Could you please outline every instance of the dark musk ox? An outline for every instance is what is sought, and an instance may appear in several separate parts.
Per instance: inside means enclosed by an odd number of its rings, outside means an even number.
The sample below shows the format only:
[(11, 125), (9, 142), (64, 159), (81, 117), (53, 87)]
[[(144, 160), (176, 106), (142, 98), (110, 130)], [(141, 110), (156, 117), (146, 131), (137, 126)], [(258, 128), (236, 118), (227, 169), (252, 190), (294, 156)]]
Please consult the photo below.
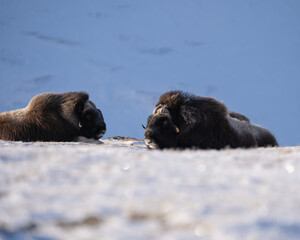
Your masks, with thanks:
[(88, 94), (84, 92), (69, 92), (65, 93), (44, 93), (33, 97), (26, 108), (8, 112), (0, 113), (0, 139), (4, 140), (19, 141), (76, 141), (95, 142), (105, 134), (106, 130), (106, 126), (101, 112), (89, 98)]
[(219, 149), (227, 147), (236, 148), (264, 147), (267, 146), (278, 146), (277, 141), (270, 131), (259, 126), (251, 124), (247, 117), (239, 113), (228, 111), (225, 105), (213, 98), (200, 97), (179, 91), (171, 91), (161, 95), (151, 116), (149, 116), (145, 130), (145, 142), (148, 148), (157, 148), (161, 149), (168, 148), (189, 148), (212, 149)]

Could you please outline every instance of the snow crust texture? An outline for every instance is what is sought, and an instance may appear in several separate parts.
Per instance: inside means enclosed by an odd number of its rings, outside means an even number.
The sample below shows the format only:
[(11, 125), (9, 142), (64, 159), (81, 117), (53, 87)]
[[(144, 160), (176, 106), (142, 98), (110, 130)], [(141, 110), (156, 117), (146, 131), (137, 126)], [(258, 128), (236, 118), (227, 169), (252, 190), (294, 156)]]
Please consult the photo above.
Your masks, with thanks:
[(182, 151), (168, 150), (147, 150), (143, 142), (132, 140), (128, 141), (105, 139), (104, 144), (62, 143), (28, 143), (0, 141), (0, 239), (32, 239), (41, 240), (64, 239), (140, 240), (157, 239), (165, 240), (170, 239), (220, 239), (224, 240), (257, 239), (271, 240), (282, 239), (300, 239), (300, 196), (299, 191), (300, 147), (296, 147), (225, 150), (220, 151), (210, 150), (186, 150)]

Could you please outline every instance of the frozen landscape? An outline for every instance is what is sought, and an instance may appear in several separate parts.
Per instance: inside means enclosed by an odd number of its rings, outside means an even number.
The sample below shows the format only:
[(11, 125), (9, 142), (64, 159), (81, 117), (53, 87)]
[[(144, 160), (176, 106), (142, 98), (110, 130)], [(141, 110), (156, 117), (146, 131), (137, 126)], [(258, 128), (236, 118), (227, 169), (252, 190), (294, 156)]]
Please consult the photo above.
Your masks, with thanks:
[(140, 124), (145, 124), (147, 118), (161, 94), (170, 90), (184, 90), (198, 95), (214, 97), (223, 102), (232, 110), (243, 113), (250, 118), (253, 123), (261, 125), (273, 131), (281, 146), (288, 146), (300, 144), (299, 134), (300, 130), (300, 94), (300, 27), (300, 1), (292, 0), (237, 1), (233, 0), (108, 0), (77, 0), (69, 1), (53, 0), (49, 1), (41, 0), (0, 0), (0, 112), (25, 107), (33, 96), (42, 92), (60, 92), (84, 90), (88, 92), (91, 98), (102, 111), (108, 126), (106, 137), (123, 136), (143, 138), (143, 130)]
[(42, 143), (0, 142), (0, 240), (34, 239), (39, 240), (70, 239), (140, 240), (161, 239), (183, 240), (187, 239), (228, 240), (252, 239), (277, 240), (295, 240), (300, 238), (300, 196), (299, 191), (300, 147), (265, 148), (245, 150), (196, 150), (174, 151), (147, 150), (143, 142), (131, 139), (126, 140), (104, 139), (104, 144), (62, 143)]
[[(86, 91), (90, 94), (90, 98), (102, 112), (107, 125), (107, 131), (102, 144), (68, 143), (29, 143), (0, 141), (0, 240), (91, 240), (190, 240), (194, 239), (215, 240), (300, 240), (300, 196), (299, 192), (300, 174), (300, 137), (300, 94), (300, 1), (292, 0), (237, 1), (233, 0), (108, 0), (71, 1), (51, 0), (0, 0), (0, 112), (12, 110), (25, 107), (34, 95), (44, 92)], [(144, 131), (141, 124), (145, 124), (160, 95), (168, 90), (181, 90), (204, 96), (212, 96), (226, 104), (229, 109), (245, 114), (254, 123), (270, 129), (276, 137), (281, 147), (277, 148), (242, 149), (165, 151), (147, 150), (142, 140)], [(128, 139), (112, 138), (114, 136), (133, 137)]]

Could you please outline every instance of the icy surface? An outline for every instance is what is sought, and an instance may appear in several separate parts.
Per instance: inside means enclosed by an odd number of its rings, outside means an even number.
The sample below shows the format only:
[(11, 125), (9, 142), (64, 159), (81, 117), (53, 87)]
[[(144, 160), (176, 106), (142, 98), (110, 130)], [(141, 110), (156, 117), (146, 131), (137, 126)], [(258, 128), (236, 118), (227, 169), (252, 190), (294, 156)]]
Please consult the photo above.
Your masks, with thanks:
[(244, 150), (196, 150), (174, 151), (147, 150), (143, 142), (132, 140), (127, 141), (106, 139), (103, 144), (63, 143), (28, 143), (0, 141), (0, 239), (34, 239), (38, 240), (69, 239), (139, 240), (148, 239), (174, 240), (193, 239), (237, 239), (262, 239), (266, 240), (283, 239), (300, 239), (300, 196), (299, 191), (300, 147), (273, 148)]

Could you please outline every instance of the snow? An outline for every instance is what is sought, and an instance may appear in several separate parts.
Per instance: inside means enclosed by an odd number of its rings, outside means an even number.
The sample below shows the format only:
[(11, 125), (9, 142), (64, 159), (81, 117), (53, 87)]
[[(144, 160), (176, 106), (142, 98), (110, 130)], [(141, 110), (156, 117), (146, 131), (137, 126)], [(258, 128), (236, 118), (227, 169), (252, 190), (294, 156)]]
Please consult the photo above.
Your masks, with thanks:
[(147, 117), (152, 111), (160, 95), (169, 90), (184, 90), (198, 95), (215, 97), (226, 104), (229, 109), (245, 114), (253, 122), (271, 130), (278, 139), (280, 145), (287, 146), (300, 144), (298, 133), (300, 129), (299, 89), (300, 63), (300, 1), (292, 0), (269, 0), (259, 1), (213, 0), (209, 1), (189, 0), (154, 0), (150, 1), (134, 0), (87, 1), (77, 0), (69, 1), (53, 0), (49, 1), (37, 0), (20, 1), (16, 0), (1, 0), (0, 15), (0, 112), (25, 107), (33, 96), (42, 92), (60, 92), (84, 90), (88, 92), (91, 98), (102, 111), (108, 127), (106, 137), (121, 135), (143, 138), (143, 130), (141, 124), (145, 125)]
[(0, 240), (13, 239), (53, 240), (58, 239), (144, 240), (152, 239), (171, 240), (202, 239), (212, 240), (243, 239), (286, 240), (300, 239), (300, 216), (299, 172), (300, 146), (260, 149), (163, 151), (147, 150), (143, 142), (135, 140), (107, 139), (113, 136), (127, 136), (143, 138), (143, 128), (160, 95), (169, 90), (181, 90), (204, 96), (212, 96), (225, 103), (229, 109), (245, 114), (254, 123), (269, 129), (275, 134), (281, 147), (299, 145), (300, 119), (299, 101), (300, 21), (300, 2), (291, 0), (239, 1), (158, 0), (148, 1), (134, 0), (84, 1), (0, 0), (0, 112), (12, 110), (25, 107), (33, 96), (42, 92), (88, 91), (91, 99), (102, 110), (107, 126), (107, 132), (102, 144), (66, 143), (29, 143), (0, 141)]
[(299, 191), (300, 147), (286, 147), (276, 148), (210, 150), (148, 150), (143, 142), (138, 140), (104, 139), (102, 144), (68, 143), (29, 143), (0, 141), (0, 239), (35, 239), (39, 240), (66, 239), (103, 239), (107, 240), (144, 239), (223, 239), (262, 239), (266, 240), (283, 239), (300, 239), (300, 196)]

